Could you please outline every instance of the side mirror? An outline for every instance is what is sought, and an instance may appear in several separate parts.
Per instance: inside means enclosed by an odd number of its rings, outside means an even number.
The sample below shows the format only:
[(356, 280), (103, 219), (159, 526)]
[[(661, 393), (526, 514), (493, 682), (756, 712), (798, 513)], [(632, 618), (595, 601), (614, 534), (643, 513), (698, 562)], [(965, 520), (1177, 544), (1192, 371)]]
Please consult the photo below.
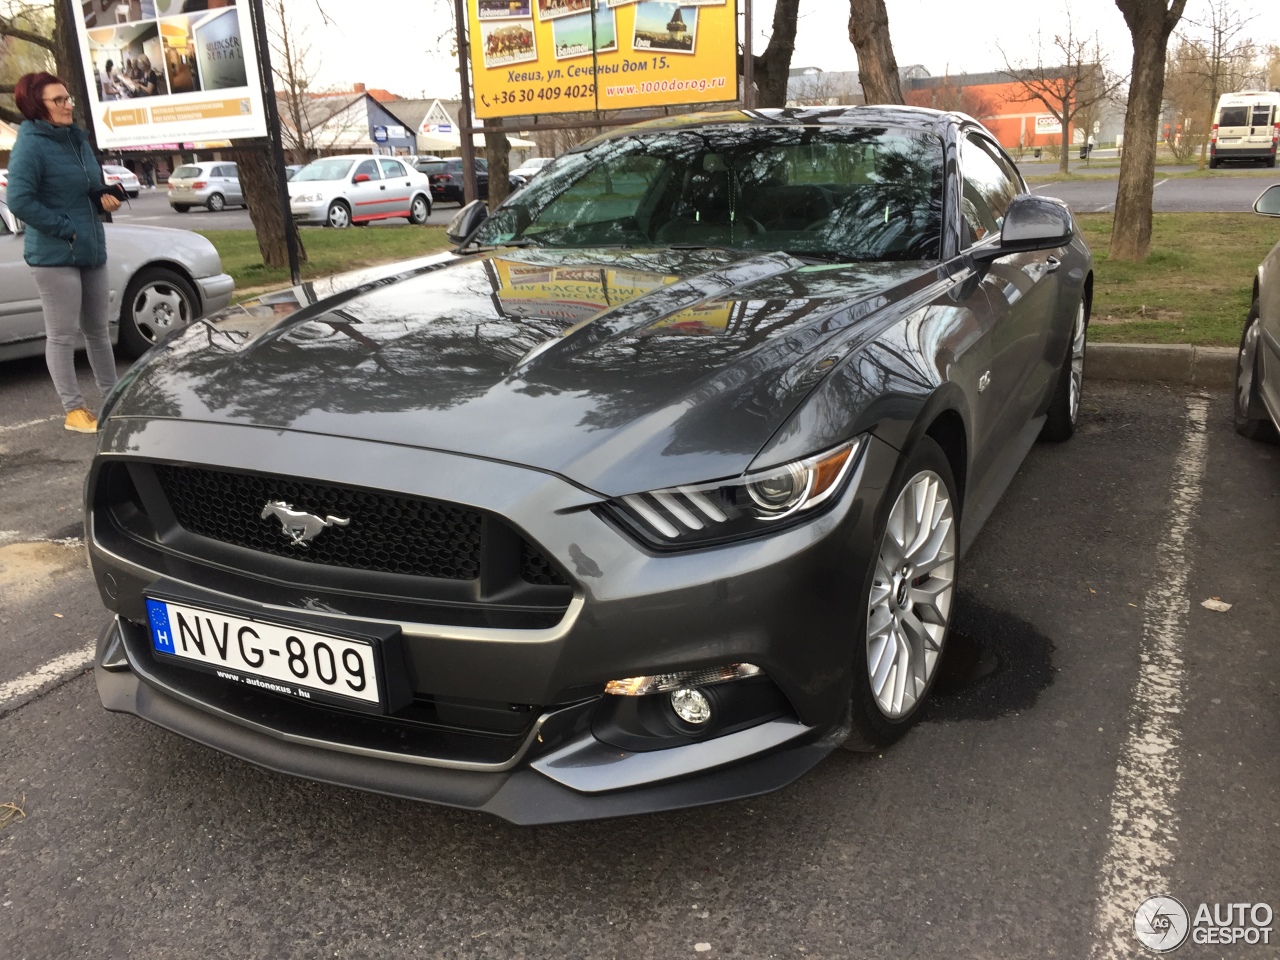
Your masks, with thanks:
[(1262, 193), (1255, 202), (1253, 208), (1255, 212), (1267, 216), (1280, 217), (1280, 184), (1274, 184)]
[(1071, 214), (1065, 203), (1053, 198), (1024, 194), (1014, 198), (1008, 206), (1003, 220), (1000, 245), (973, 252), (975, 262), (989, 262), (1010, 254), (1059, 248), (1069, 243), (1075, 234)]
[(456, 246), (463, 246), (470, 238), (488, 218), (488, 211), (486, 202), (481, 200), (475, 200), (462, 207), (448, 225), (446, 229), (447, 239)]
[(353, 183), (363, 183), (368, 182), (372, 179), (368, 174), (358, 173), (353, 178)]

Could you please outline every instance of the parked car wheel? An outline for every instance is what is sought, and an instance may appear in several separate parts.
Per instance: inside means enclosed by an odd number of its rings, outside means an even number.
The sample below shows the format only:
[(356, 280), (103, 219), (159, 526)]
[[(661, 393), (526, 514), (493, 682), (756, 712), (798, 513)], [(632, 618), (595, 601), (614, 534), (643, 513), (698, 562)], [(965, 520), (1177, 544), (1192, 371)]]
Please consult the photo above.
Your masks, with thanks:
[(127, 191), (129, 198), (138, 198), (140, 191), (134, 190), (136, 191)]
[(921, 438), (899, 469), (893, 491), (883, 502), (892, 505), (879, 523), (876, 556), (861, 591), (862, 601), (854, 621), (861, 641), (856, 645), (852, 699), (852, 730), (845, 747), (856, 750), (873, 750), (896, 742), (914, 724), (936, 678), (945, 647), (956, 580), (958, 556), (959, 502), (949, 462), (937, 443), (927, 436)]
[(211, 194), (206, 203), (207, 209), (212, 212), (221, 212), (225, 207), (225, 199), (220, 193), (216, 193)]
[(123, 299), (120, 320), (119, 340), (122, 351), (132, 358), (140, 356), (169, 331), (187, 325), (199, 315), (199, 297), (190, 283), (174, 270), (161, 267), (151, 267), (140, 271), (130, 282)]
[(1259, 301), (1255, 298), (1246, 318), (1237, 357), (1236, 378), (1233, 407), (1233, 420), (1237, 432), (1252, 440), (1273, 443), (1280, 439), (1275, 426), (1262, 403), (1259, 390), (1258, 363), (1258, 347), (1261, 331)]
[(408, 219), (411, 224), (416, 225), (426, 225), (430, 214), (430, 205), (426, 198), (420, 195), (418, 195), (413, 198)]
[(172, 207), (176, 212), (181, 213), (187, 213), (191, 206), (184, 204), (173, 204)]
[(1088, 306), (1083, 298), (1078, 308), (1067, 353), (1062, 366), (1053, 398), (1048, 409), (1048, 415), (1040, 435), (1042, 439), (1054, 442), (1060, 442), (1070, 439), (1076, 428), (1082, 394), (1088, 323)]
[(327, 213), (326, 222), (328, 226), (337, 229), (342, 229), (350, 226), (352, 221), (351, 210), (344, 201), (334, 201), (330, 206)]

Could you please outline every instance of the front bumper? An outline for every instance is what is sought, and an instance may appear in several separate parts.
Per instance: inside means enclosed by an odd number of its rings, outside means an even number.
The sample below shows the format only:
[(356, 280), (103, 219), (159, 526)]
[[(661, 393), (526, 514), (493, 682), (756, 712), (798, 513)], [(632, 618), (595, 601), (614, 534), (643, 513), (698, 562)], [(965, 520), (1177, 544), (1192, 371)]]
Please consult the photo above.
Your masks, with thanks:
[[(429, 451), (396, 450), (365, 441), (202, 423), (111, 419), (104, 426), (103, 446), (90, 478), (87, 527), (92, 567), (105, 603), (119, 615), (100, 638), (95, 674), (104, 707), (141, 717), (184, 736), (262, 766), (334, 784), (494, 813), (519, 823), (542, 823), (639, 813), (722, 801), (780, 789), (819, 762), (844, 737), (853, 659), (858, 590), (870, 558), (873, 516), (897, 457), (896, 450), (872, 439), (853, 483), (829, 509), (799, 526), (754, 540), (679, 554), (653, 555), (583, 505), (592, 498), (561, 479), (511, 466)], [(558, 623), (535, 630), (397, 620), (383, 622), (399, 628), (406, 671), (417, 695), (536, 705), (528, 727), (475, 751), (458, 737), (425, 732), (408, 745), (372, 720), (367, 736), (353, 732), (363, 721), (325, 714), (266, 695), (240, 705), (150, 656), (142, 598), (145, 592), (178, 592), (235, 606), (251, 616), (341, 625), (371, 620), (342, 612), (354, 602), (339, 591), (290, 591), (231, 570), (207, 568), (180, 557), (135, 553), (109, 540), (108, 519), (95, 510), (94, 483), (105, 461), (145, 457), (289, 476), (303, 468), (320, 479), (376, 489), (393, 489), (475, 507), (512, 520), (568, 574), (575, 596)], [(593, 728), (606, 680), (729, 663), (757, 663), (781, 693), (790, 709), (721, 736), (649, 750), (624, 750), (596, 739)]]
[(327, 219), (329, 201), (316, 201), (303, 203), (290, 200), (290, 208), (294, 221), (300, 223), (316, 223), (323, 224)]
[(230, 303), (234, 290), (234, 280), (229, 274), (220, 274), (212, 277), (197, 278), (196, 282), (200, 289), (204, 315), (221, 309)]

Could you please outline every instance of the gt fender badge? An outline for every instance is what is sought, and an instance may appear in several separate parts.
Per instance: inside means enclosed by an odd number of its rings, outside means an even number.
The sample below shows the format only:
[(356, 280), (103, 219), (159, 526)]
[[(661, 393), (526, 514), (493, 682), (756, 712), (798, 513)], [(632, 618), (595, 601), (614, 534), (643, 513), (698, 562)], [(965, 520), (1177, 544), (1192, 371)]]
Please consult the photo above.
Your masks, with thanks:
[(979, 393), (984, 392), (990, 382), (990, 371), (988, 370), (983, 373), (978, 380), (977, 388)]

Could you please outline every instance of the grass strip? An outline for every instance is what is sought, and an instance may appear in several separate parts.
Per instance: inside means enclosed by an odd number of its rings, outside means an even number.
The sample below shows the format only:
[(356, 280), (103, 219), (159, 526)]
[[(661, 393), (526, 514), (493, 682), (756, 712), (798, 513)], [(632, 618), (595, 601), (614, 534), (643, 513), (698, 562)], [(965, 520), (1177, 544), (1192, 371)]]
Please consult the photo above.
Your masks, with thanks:
[(1280, 238), (1280, 221), (1250, 213), (1157, 213), (1153, 220), (1152, 254), (1142, 263), (1110, 262), (1106, 256), (1112, 230), (1112, 214), (1082, 214), (1076, 217), (1096, 260), (1095, 291), (1089, 339), (1097, 342), (1140, 343), (1185, 343), (1210, 346), (1236, 346), (1251, 301), (1253, 280), (1259, 263)]
[[(449, 246), (443, 227), (406, 226), (355, 227), (343, 230), (305, 229), (300, 233), (309, 258), (301, 266), (303, 279), (314, 279), (375, 265), (418, 257), (445, 249)], [(235, 279), (237, 300), (247, 294), (289, 284), (289, 270), (266, 267), (262, 261), (255, 232), (251, 230), (217, 230), (202, 233), (217, 249), (222, 261), (222, 269)]]

